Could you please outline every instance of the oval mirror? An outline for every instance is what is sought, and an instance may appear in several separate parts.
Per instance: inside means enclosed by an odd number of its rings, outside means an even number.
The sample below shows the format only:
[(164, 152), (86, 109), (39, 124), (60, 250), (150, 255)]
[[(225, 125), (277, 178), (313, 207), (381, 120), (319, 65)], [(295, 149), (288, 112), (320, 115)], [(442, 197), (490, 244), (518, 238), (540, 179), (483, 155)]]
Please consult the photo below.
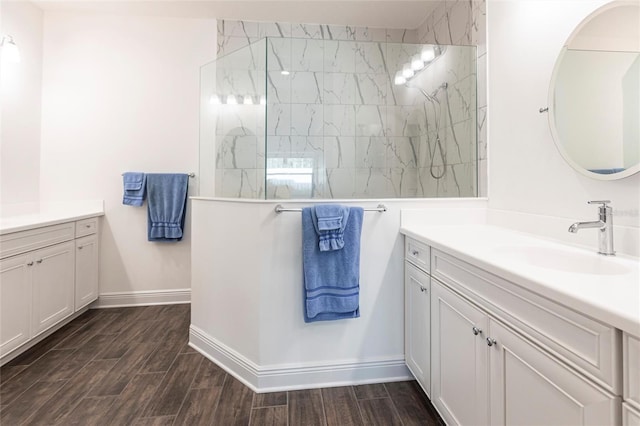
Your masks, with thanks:
[(569, 37), (556, 62), (551, 82), (549, 96), (549, 117), (551, 129), (555, 143), (565, 160), (578, 171), (594, 179), (609, 180), (624, 178), (640, 171), (640, 4), (636, 1), (615, 1), (598, 9), (582, 21)]

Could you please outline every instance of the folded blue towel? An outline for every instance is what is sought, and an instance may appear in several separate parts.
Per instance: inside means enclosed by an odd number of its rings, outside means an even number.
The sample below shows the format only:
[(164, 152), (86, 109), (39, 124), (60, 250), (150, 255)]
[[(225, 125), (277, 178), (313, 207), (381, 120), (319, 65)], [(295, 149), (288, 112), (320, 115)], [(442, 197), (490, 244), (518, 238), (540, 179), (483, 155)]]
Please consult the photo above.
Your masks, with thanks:
[(124, 191), (123, 196), (123, 205), (142, 206), (143, 204), (146, 193), (146, 177), (144, 173), (136, 172), (127, 172), (123, 174), (123, 187)]
[(320, 251), (329, 251), (342, 249), (344, 246), (344, 241), (343, 236), (345, 227), (348, 220), (350, 210), (348, 206), (326, 204), (324, 205), (316, 205), (312, 211), (312, 215), (319, 237), (319, 247)]
[(349, 213), (349, 208), (345, 206), (333, 204), (321, 204), (314, 207), (316, 218), (317, 216), (318, 229), (321, 231), (333, 230), (342, 228), (343, 217)]
[(321, 251), (318, 243), (319, 239), (319, 234), (316, 221), (313, 216), (315, 208), (303, 208), (302, 215), (304, 287), (305, 292), (304, 315), (305, 322), (325, 321), (359, 317), (359, 280), (360, 238), (362, 226), (363, 208), (350, 208), (347, 220), (343, 219), (344, 231), (344, 246), (342, 250), (328, 251)]
[(182, 239), (185, 220), (189, 177), (187, 174), (147, 174), (147, 180), (148, 206), (148, 241), (179, 241)]

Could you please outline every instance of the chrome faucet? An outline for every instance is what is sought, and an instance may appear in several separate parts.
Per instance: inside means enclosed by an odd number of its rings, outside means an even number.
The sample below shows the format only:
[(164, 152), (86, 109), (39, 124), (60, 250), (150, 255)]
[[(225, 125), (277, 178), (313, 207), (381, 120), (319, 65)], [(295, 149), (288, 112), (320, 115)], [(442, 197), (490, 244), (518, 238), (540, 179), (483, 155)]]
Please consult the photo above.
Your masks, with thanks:
[(612, 208), (606, 205), (612, 201), (609, 200), (602, 200), (598, 201), (588, 201), (588, 204), (600, 204), (599, 209), (599, 221), (577, 222), (571, 225), (568, 230), (571, 233), (577, 233), (579, 229), (592, 228), (598, 228), (598, 241), (599, 245), (598, 252), (599, 254), (611, 256), (615, 255), (613, 243), (613, 227)]

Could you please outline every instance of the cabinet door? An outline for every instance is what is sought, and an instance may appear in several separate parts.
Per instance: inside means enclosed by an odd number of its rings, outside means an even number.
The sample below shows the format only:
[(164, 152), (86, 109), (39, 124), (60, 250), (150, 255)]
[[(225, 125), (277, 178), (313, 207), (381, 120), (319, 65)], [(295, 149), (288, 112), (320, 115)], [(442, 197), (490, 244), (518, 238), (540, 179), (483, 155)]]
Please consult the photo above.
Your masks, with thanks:
[(624, 400), (640, 411), (640, 339), (627, 333), (623, 333), (623, 378), (624, 388), (623, 392)]
[(76, 239), (75, 282), (75, 310), (78, 310), (97, 299), (98, 295), (98, 240), (96, 234), (82, 238)]
[(28, 254), (11, 257), (0, 261), (0, 356), (7, 354), (30, 339), (31, 289), (31, 269), (33, 265)]
[(469, 302), (446, 288), (432, 277), (431, 282), (431, 293), (432, 314), (431, 318), (432, 402), (448, 425), (483, 425), (488, 423), (488, 371), (487, 358), (488, 348), (484, 336), (488, 323), (487, 315)]
[(428, 395), (430, 395), (430, 300), (429, 296), (430, 292), (429, 276), (411, 264), (405, 262), (405, 356), (407, 365), (419, 383)]
[(524, 339), (497, 321), (490, 319), (489, 336), (497, 342), (490, 348), (491, 425), (527, 424), (550, 425), (609, 425), (620, 424), (620, 402), (619, 398), (599, 388), (581, 375)]
[(622, 414), (623, 418), (622, 423), (623, 426), (640, 426), (640, 411), (638, 411), (626, 402), (622, 406)]
[(75, 254), (75, 241), (69, 241), (33, 252), (34, 265), (32, 269), (33, 278), (32, 283), (33, 289), (32, 304), (32, 329), (34, 337), (47, 329), (62, 319), (73, 313), (74, 309), (74, 282), (75, 270), (74, 266)]

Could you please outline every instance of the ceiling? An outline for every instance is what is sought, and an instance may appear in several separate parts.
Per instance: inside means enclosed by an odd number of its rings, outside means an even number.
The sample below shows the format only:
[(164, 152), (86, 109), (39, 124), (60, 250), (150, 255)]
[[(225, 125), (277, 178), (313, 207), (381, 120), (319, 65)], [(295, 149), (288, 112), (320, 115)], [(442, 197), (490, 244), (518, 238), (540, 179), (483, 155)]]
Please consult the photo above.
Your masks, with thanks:
[(98, 1), (87, 0), (60, 1), (56, 0), (33, 0), (36, 4), (46, 11), (70, 11), (86, 13), (102, 13), (144, 16), (155, 16), (193, 18), (210, 18), (259, 21), (303, 23), (316, 23), (387, 28), (402, 28), (413, 29), (418, 27), (438, 2), (434, 0), (352, 0), (346, 1), (324, 0), (302, 0), (280, 1), (256, 0), (249, 1), (241, 0), (224, 0), (220, 1), (200, 0), (143, 0), (139, 1), (117, 0)]

